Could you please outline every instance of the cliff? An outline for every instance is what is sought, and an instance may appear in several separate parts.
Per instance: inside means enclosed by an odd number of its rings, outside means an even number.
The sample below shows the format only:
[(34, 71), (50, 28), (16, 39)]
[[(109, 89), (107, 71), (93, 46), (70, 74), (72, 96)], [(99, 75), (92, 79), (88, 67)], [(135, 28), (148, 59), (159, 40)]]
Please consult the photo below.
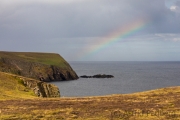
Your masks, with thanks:
[(0, 51), (0, 71), (8, 73), (10, 73), (26, 77), (36, 79), (42, 81), (56, 81), (69, 80), (73, 80), (78, 79), (78, 76), (77, 75), (71, 67), (59, 54), (51, 53), (43, 53), (23, 52), (6, 52), (2, 51), (1, 53)]
[(49, 97), (47, 98), (54, 97), (60, 97), (60, 92), (57, 86), (55, 86), (55, 85), (40, 81), (26, 78), (21, 78), (20, 76), (20, 80), (21, 79), (23, 84), (25, 87), (30, 89), (33, 90), (34, 94), (39, 97)]
[(0, 100), (3, 99), (16, 99), (27, 98), (27, 99), (39, 97), (60, 97), (60, 93), (58, 87), (52, 84), (47, 83), (37, 80), (20, 76), (19, 76), (12, 74), (0, 72), (0, 94)]

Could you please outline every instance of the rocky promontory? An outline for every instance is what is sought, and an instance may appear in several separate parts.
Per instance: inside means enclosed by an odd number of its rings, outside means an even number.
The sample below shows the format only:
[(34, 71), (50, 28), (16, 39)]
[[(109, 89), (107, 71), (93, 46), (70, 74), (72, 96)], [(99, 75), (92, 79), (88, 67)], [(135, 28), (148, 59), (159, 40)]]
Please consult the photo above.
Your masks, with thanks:
[(59, 54), (51, 53), (45, 53), (25, 52), (6, 52), (2, 51), (1, 53), (0, 51), (0, 71), (18, 75), (30, 78), (36, 79), (42, 81), (56, 81), (69, 80), (73, 80), (78, 79), (78, 77), (74, 70), (71, 67)]

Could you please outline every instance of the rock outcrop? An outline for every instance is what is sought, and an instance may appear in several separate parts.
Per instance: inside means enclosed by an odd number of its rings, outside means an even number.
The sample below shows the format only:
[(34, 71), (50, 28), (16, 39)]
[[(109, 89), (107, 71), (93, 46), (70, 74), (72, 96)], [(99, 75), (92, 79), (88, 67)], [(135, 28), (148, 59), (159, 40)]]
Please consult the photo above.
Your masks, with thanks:
[(0, 71), (14, 74), (30, 78), (37, 79), (41, 81), (56, 81), (69, 80), (73, 80), (78, 79), (78, 76), (77, 75), (71, 67), (59, 54), (49, 53), (37, 53), (19, 52), (0, 52)]
[(21, 81), (22, 79), (24, 85), (28, 88), (32, 89), (35, 95), (39, 97), (49, 97), (47, 98), (56, 97), (60, 97), (60, 92), (58, 87), (52, 84), (47, 83), (40, 81), (31, 79), (21, 78)]
[(113, 78), (115, 76), (111, 75), (101, 74), (96, 74), (98, 75), (89, 76), (85, 75), (79, 77), (81, 78)]
[(0, 93), (0, 99), (19, 98), (35, 98), (35, 96), (40, 97), (45, 97), (49, 98), (60, 97), (60, 92), (58, 87), (52, 84), (44, 82), (30, 78), (25, 77), (3, 72), (0, 72)]

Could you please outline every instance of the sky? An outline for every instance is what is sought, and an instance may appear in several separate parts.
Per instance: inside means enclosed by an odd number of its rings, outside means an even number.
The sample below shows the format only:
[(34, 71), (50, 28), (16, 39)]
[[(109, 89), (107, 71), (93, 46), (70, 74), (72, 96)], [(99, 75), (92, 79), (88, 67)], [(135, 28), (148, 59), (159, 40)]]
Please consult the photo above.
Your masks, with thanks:
[(180, 0), (25, 0), (0, 0), (0, 51), (41, 52), (58, 53), (68, 61), (180, 61)]

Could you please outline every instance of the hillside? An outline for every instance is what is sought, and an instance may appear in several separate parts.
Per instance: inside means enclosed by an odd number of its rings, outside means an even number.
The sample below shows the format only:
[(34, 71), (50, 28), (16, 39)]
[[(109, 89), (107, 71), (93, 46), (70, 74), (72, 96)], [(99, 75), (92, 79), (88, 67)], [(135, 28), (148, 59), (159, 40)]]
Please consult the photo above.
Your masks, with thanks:
[(81, 120), (139, 120), (180, 120), (180, 87), (174, 87), (164, 88), (148, 91), (130, 94), (109, 95), (105, 96), (87, 97), (74, 97), (70, 98), (62, 97), (60, 99), (60, 93), (58, 87), (52, 84), (47, 83), (43, 81), (64, 80), (76, 79), (78, 78), (76, 74), (69, 65), (60, 55), (51, 53), (41, 53), (7, 52), (0, 52), (0, 119), (3, 120), (74, 120), (72, 119)]
[[(176, 120), (180, 119), (180, 87), (173, 87), (165, 88), (143, 92), (136, 93), (130, 94), (110, 95), (106, 96), (86, 97), (81, 97), (63, 98), (65, 97), (57, 98), (45, 98), (39, 97), (36, 93), (33, 88), (38, 87), (42, 95), (50, 95), (52, 95), (48, 97), (56, 97), (59, 93), (57, 87), (53, 85), (36, 80), (19, 76), (12, 74), (0, 72), (0, 119), (3, 120), (20, 120), (24, 119), (29, 120), (35, 119), (37, 120), (52, 119), (56, 120), (65, 119), (73, 120), (72, 119), (82, 120), (86, 119), (103, 120), (161, 120)], [(38, 83), (44, 84), (40, 87)], [(43, 88), (41, 87), (46, 86)]]
[(50, 120), (74, 120), (72, 119), (81, 120), (180, 120), (180, 87), (171, 87), (169, 88), (165, 88), (149, 91), (131, 94), (112, 95), (106, 96), (92, 97), (70, 98), (46, 98), (48, 99), (37, 98), (16, 100), (17, 99), (11, 100), (0, 100), (0, 116), (1, 120), (19, 120), (23, 119), (30, 120), (45, 120), (43, 119)]
[(10, 73), (27, 77), (40, 80), (43, 81), (50, 81), (67, 80), (71, 80), (78, 79), (78, 77), (74, 71), (71, 67), (59, 54), (51, 53), (47, 53), (19, 52), (9, 52), (1, 51), (0, 54), (0, 71)]
[(59, 88), (52, 84), (51, 84), (36, 80), (24, 77), (11, 74), (7, 73), (0, 72), (0, 100), (15, 99), (20, 99), (24, 98), (28, 99), (40, 97), (60, 97), (60, 95)]
[(21, 79), (14, 76), (13, 76), (0, 72), (0, 94), (1, 92), (0, 96), (0, 100), (4, 99), (4, 100), (8, 99), (27, 98), (36, 98), (36, 96), (33, 91), (33, 90), (30, 89), (25, 87), (22, 82)]

